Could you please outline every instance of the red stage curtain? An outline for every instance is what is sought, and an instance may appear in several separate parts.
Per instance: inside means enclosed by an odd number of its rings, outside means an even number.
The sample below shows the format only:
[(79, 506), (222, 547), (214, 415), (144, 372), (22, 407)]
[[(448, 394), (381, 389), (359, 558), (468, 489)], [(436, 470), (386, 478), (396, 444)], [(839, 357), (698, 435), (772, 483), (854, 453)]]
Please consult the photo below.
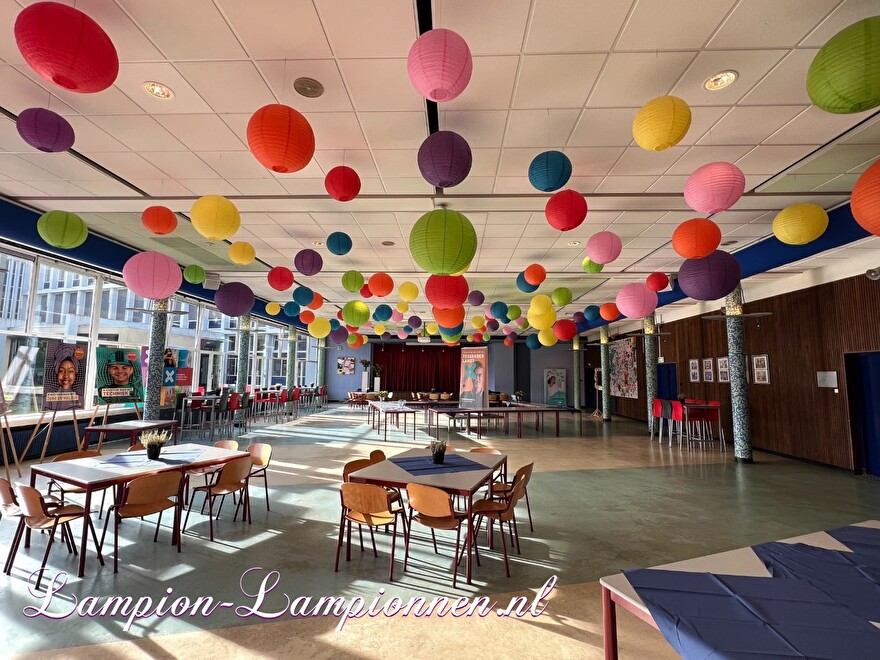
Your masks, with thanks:
[(460, 347), (427, 347), (389, 344), (374, 346), (372, 359), (374, 363), (382, 367), (381, 379), (383, 390), (403, 393), (435, 390), (439, 392), (457, 393), (459, 387), (460, 359)]

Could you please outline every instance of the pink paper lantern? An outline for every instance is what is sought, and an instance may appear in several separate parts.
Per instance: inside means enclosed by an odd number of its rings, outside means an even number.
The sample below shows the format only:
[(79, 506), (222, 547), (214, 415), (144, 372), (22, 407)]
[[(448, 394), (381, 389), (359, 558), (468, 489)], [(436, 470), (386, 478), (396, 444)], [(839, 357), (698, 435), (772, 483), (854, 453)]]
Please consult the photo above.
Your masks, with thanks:
[(401, 329), (397, 331), (397, 335), (399, 339), (405, 339), (409, 335), (408, 334), (405, 330)]
[(713, 162), (699, 168), (692, 173), (685, 184), (684, 195), (687, 204), (696, 211), (707, 215), (729, 209), (739, 200), (745, 190), (745, 177), (742, 171), (734, 164), (727, 162)]
[(392, 313), (391, 317), (391, 321), (394, 323), (399, 323), (403, 320), (403, 315), (400, 311), (395, 309)]
[(609, 264), (619, 257), (622, 249), (622, 244), (621, 240), (614, 232), (607, 231), (597, 233), (590, 237), (587, 244), (586, 251), (587, 255), (593, 262), (604, 265)]
[(618, 293), (616, 299), (616, 304), (620, 313), (629, 318), (634, 319), (642, 319), (649, 315), (656, 309), (658, 302), (658, 295), (644, 284), (640, 282), (636, 282), (624, 286)]
[(441, 102), (453, 100), (463, 92), (470, 80), (473, 67), (471, 53), (467, 44), (461, 36), (451, 30), (439, 28), (424, 33), (413, 43), (408, 56), (407, 69), (410, 80), (418, 93), (430, 100)]
[(132, 256), (123, 267), (123, 279), (127, 287), (137, 295), (147, 299), (157, 300), (166, 298), (175, 293), (182, 283), (182, 272), (176, 261), (169, 256), (153, 251), (147, 251)]

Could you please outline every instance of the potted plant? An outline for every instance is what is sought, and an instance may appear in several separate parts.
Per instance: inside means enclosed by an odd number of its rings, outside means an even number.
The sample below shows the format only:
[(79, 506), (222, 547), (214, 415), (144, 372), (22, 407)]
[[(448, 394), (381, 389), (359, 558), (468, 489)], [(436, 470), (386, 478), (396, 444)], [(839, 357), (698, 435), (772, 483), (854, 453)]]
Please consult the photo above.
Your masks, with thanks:
[(370, 389), (369, 384), (369, 370), (371, 365), (371, 361), (367, 359), (358, 360), (363, 368), (361, 379), (362, 377), (361, 389), (365, 392)]
[(525, 400), (525, 392), (521, 390), (515, 392), (514, 396), (516, 402), (524, 402)]
[(146, 449), (148, 459), (153, 460), (158, 460), (162, 446), (170, 439), (171, 435), (169, 431), (149, 431), (141, 434), (140, 439), (141, 443)]
[(444, 463), (446, 448), (446, 441), (442, 440), (431, 440), (430, 447), (433, 463), (438, 464), (442, 464)]

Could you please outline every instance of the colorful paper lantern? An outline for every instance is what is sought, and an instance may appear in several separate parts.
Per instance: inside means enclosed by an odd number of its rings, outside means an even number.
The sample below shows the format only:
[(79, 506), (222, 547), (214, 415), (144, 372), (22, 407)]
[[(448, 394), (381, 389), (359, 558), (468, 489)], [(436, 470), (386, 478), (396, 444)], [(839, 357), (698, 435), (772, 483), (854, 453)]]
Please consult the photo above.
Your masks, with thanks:
[(534, 295), (530, 302), (530, 308), (542, 313), (552, 308), (553, 304), (552, 300), (549, 296), (542, 294)]
[(190, 218), (194, 229), (206, 239), (212, 241), (218, 241), (225, 240), (237, 232), (240, 226), (240, 214), (234, 204), (224, 197), (217, 195), (206, 195), (197, 200), (191, 208)]
[(639, 282), (634, 282), (623, 287), (618, 293), (616, 297), (616, 304), (620, 313), (629, 318), (634, 319), (642, 319), (648, 316), (656, 309), (658, 302), (658, 297), (656, 293), (650, 289), (644, 284)]
[(490, 310), (492, 315), (495, 319), (506, 317), (508, 310), (507, 304), (502, 301), (496, 301), (491, 304)]
[(367, 299), (373, 297), (373, 293), (369, 290), (369, 285), (365, 283), (360, 289), (359, 293), (361, 297)]
[(295, 256), (294, 261), (294, 268), (305, 276), (312, 276), (317, 274), (323, 269), (323, 260), (320, 254), (314, 250), (308, 248), (299, 251)]
[(527, 335), (525, 342), (526, 346), (531, 350), (536, 350), (541, 348), (541, 344), (539, 338), (537, 334)]
[(161, 235), (169, 234), (175, 230), (178, 223), (176, 214), (170, 209), (164, 206), (159, 205), (146, 208), (142, 213), (142, 223), (147, 230), (154, 234)]
[(79, 93), (92, 93), (99, 92), (111, 86), (118, 76), (119, 62), (115, 47), (106, 32), (90, 17), (73, 7), (54, 2), (38, 2), (22, 10), (15, 21), (14, 32), (17, 45), (26, 62), (43, 78), (67, 90)]
[(687, 259), (695, 259), (707, 256), (716, 250), (720, 244), (722, 236), (720, 228), (711, 220), (704, 218), (693, 218), (679, 224), (672, 234), (672, 247), (681, 256)]
[(465, 314), (464, 306), (447, 309), (434, 307), (432, 310), (434, 318), (438, 325), (444, 328), (453, 328), (463, 322)]
[(393, 312), (392, 308), (386, 304), (381, 304), (376, 307), (373, 313), (373, 319), (380, 322), (385, 322), (392, 318)]
[(587, 273), (592, 274), (596, 274), (601, 272), (604, 268), (604, 264), (600, 264), (593, 261), (588, 257), (585, 257), (582, 262), (582, 269)]
[(464, 215), (452, 210), (441, 208), (425, 214), (416, 222), (410, 234), (409, 241), (411, 256), (418, 266), (427, 272), (438, 275), (450, 275), (467, 267), (471, 262), (476, 252), (477, 242), (476, 233), (472, 224)]
[(601, 317), (600, 311), (600, 307), (596, 305), (588, 305), (584, 311), (584, 315), (587, 321), (592, 323), (598, 321)]
[(247, 126), (247, 139), (250, 150), (258, 161), (269, 170), (279, 173), (290, 173), (298, 171), (306, 167), (314, 155), (315, 145), (314, 133), (309, 123), (303, 115), (291, 107), (280, 104), (269, 104), (257, 110), (251, 117)]
[(310, 309), (300, 310), (299, 319), (300, 321), (307, 326), (314, 321), (316, 317), (314, 313)]
[(41, 215), (37, 222), (37, 231), (41, 238), (51, 246), (62, 249), (71, 249), (82, 245), (88, 236), (88, 230), (83, 220), (77, 214), (56, 210), (52, 210)]
[(242, 241), (238, 241), (232, 243), (227, 250), (228, 258), (234, 263), (238, 265), (247, 265), (254, 261), (256, 256), (254, 247), (250, 243)]
[(314, 292), (312, 301), (306, 306), (310, 309), (315, 310), (320, 309), (324, 303), (324, 299), (322, 295), (318, 292)]
[(809, 95), (814, 104), (828, 112), (840, 114), (849, 114), (868, 110), (880, 105), (880, 16), (876, 15), (852, 24), (834, 35), (818, 52), (812, 62), (807, 75), (806, 86)]
[[(462, 276), (453, 276), (433, 275), (428, 278), (425, 288), (425, 296), (432, 306), (449, 309), (463, 305), (465, 301), (470, 299), (467, 280)], [(472, 293), (481, 293), (477, 291)]]
[(204, 282), (206, 277), (205, 269), (198, 265), (192, 264), (185, 267), (183, 271), (183, 278), (189, 283), (198, 285)]
[(689, 207), (700, 213), (708, 215), (729, 209), (739, 200), (745, 190), (745, 177), (742, 171), (734, 164), (727, 162), (713, 162), (702, 166), (693, 172), (689, 177), (685, 185), (684, 194), (685, 200)]
[(255, 297), (251, 289), (245, 284), (238, 282), (229, 282), (231, 283), (222, 284), (215, 294), (214, 299), (215, 305), (219, 311), (228, 316), (237, 317), (250, 313), (253, 308), (255, 301)]
[(451, 101), (462, 93), (470, 80), (473, 67), (471, 53), (465, 40), (459, 34), (447, 29), (440, 28), (426, 31), (413, 44), (407, 57), (407, 70), (409, 78), (417, 92), (424, 97), (435, 102)]
[(328, 237), (326, 243), (328, 249), (333, 255), (342, 256), (348, 253), (352, 248), (352, 240), (348, 234), (343, 232), (333, 232)]
[(508, 337), (503, 340), (503, 344), (507, 347), (512, 347), (514, 343), (512, 339)]
[(555, 334), (552, 327), (547, 327), (549, 328), (540, 329), (537, 335), (539, 341), (542, 346), (550, 347), (554, 345), (559, 341)]
[(422, 320), (418, 315), (410, 316), (407, 322), (409, 326), (413, 329), (419, 329), (422, 325)]
[(368, 286), (373, 295), (380, 297), (387, 297), (393, 290), (394, 285), (393, 280), (387, 273), (380, 272), (371, 276), (368, 281)]
[(560, 231), (569, 231), (579, 226), (584, 220), (587, 214), (587, 202), (583, 195), (573, 190), (566, 190), (555, 193), (545, 204), (545, 216), (549, 224), (554, 228)]
[(298, 286), (294, 291), (292, 295), (293, 300), (301, 306), (305, 307), (309, 305), (314, 298), (314, 291), (308, 287), (302, 286)]
[(531, 183), (535, 188), (543, 192), (551, 192), (562, 188), (570, 179), (572, 172), (572, 165), (570, 160), (563, 152), (552, 150), (539, 154), (531, 161), (528, 172), (528, 176)]
[(490, 332), (494, 332), (498, 330), (500, 325), (497, 319), (492, 319), (486, 322), (486, 329)]
[(437, 323), (433, 322), (428, 322), (425, 327), (426, 330), (429, 335), (435, 335), (439, 333), (439, 327)]
[(654, 272), (646, 278), (646, 285), (651, 291), (658, 292), (666, 288), (669, 284), (669, 278), (665, 273), (659, 272)]
[(411, 282), (405, 282), (399, 286), (398, 292), (400, 297), (404, 302), (409, 302), (418, 297), (419, 291), (418, 286)]
[(525, 274), (521, 272), (518, 275), (516, 279), (516, 285), (518, 289), (522, 292), (527, 293), (531, 293), (535, 291), (539, 288), (539, 285), (533, 285), (528, 283), (525, 278)]
[(350, 167), (342, 165), (332, 168), (325, 177), (325, 188), (330, 196), (337, 201), (346, 202), (353, 200), (359, 193), (361, 189), (361, 181), (356, 171)]
[(471, 318), (471, 323), (475, 329), (479, 329), (483, 327), (485, 323), (484, 316), (477, 315)]
[(350, 334), (347, 340), (348, 345), (353, 348), (358, 348), (362, 346), (366, 343), (366, 338), (362, 335), (354, 333), (356, 334)]
[(357, 300), (347, 302), (344, 306), (342, 310), (343, 321), (347, 324), (354, 327), (359, 327), (369, 320), (370, 312), (369, 308), (364, 302)]
[(182, 283), (181, 269), (175, 260), (168, 256), (154, 251), (147, 251), (135, 255), (128, 259), (123, 267), (122, 275), (126, 286), (137, 295), (147, 299), (156, 300), (167, 298), (177, 291)]
[(479, 290), (472, 290), (467, 296), (467, 301), (470, 305), (475, 306), (482, 305), (485, 300), (484, 294)]
[(609, 322), (615, 321), (620, 315), (619, 311), (615, 303), (605, 303), (599, 307), (599, 314), (601, 318)]
[(44, 108), (27, 108), (20, 113), (16, 120), (16, 127), (19, 134), (26, 143), (43, 152), (52, 153), (65, 152), (73, 146), (75, 139), (75, 133), (69, 122), (57, 113)]
[(405, 313), (410, 310), (409, 309), (409, 304), (405, 302), (401, 301), (396, 306), (396, 310), (401, 313)]
[(539, 330), (551, 328), (558, 318), (556, 312), (553, 308), (543, 311), (537, 310), (533, 308), (530, 308), (527, 314), (528, 321), (531, 326)]
[(524, 279), (529, 285), (537, 286), (544, 282), (546, 278), (546, 270), (539, 264), (535, 263), (528, 266), (523, 272)]
[(282, 308), (280, 304), (276, 302), (270, 302), (266, 304), (266, 313), (272, 316), (279, 314)]
[(507, 316), (510, 321), (514, 321), (522, 316), (522, 311), (520, 306), (516, 305), (508, 305)]
[(301, 306), (295, 301), (291, 301), (286, 303), (283, 307), (284, 313), (288, 316), (293, 317), (298, 316), (301, 310)]
[(289, 268), (282, 266), (278, 266), (271, 268), (267, 275), (268, 284), (274, 289), (280, 291), (285, 291), (294, 285), (294, 276), (292, 272)]
[(772, 225), (772, 230), (777, 239), (784, 243), (791, 245), (803, 245), (811, 242), (823, 235), (829, 224), (828, 214), (822, 207), (811, 203), (801, 203), (788, 206), (777, 214)]
[(573, 296), (571, 290), (565, 287), (560, 287), (551, 292), (551, 299), (554, 305), (561, 307), (569, 304), (572, 300)]
[(708, 256), (700, 259), (692, 259), (686, 260), (679, 269), (678, 280), (679, 287), (688, 296), (696, 300), (707, 301), (719, 299), (731, 293), (739, 283), (741, 278), (741, 270), (740, 265), (736, 258), (724, 251), (717, 250)]
[(610, 231), (603, 231), (595, 234), (588, 239), (586, 250), (588, 256), (593, 262), (605, 265), (610, 264), (619, 257), (622, 249), (622, 242), (618, 235)]
[(559, 341), (571, 341), (578, 333), (576, 325), (573, 321), (566, 319), (560, 319), (553, 325), (552, 330), (554, 334)]
[(851, 197), (851, 211), (857, 223), (867, 231), (875, 235), (880, 235), (880, 159), (860, 175), (853, 189)]
[(330, 341), (336, 344), (341, 344), (346, 343), (349, 336), (349, 331), (343, 327), (339, 327), (334, 329), (330, 331), (329, 337)]
[(460, 135), (452, 131), (437, 131), (426, 138), (422, 143), (418, 151), (417, 162), (423, 177), (427, 182), (436, 187), (445, 188), (453, 187), (463, 182), (468, 175), (472, 165), (472, 153), (467, 141)]
[(691, 124), (691, 111), (687, 103), (680, 98), (673, 96), (660, 96), (646, 103), (635, 116), (632, 129), (633, 136), (639, 146), (647, 151), (660, 151), (670, 148), (682, 140), (686, 134)]
[(349, 270), (344, 273), (341, 279), (341, 282), (344, 289), (352, 293), (357, 292), (364, 287), (364, 278), (362, 274), (355, 270)]

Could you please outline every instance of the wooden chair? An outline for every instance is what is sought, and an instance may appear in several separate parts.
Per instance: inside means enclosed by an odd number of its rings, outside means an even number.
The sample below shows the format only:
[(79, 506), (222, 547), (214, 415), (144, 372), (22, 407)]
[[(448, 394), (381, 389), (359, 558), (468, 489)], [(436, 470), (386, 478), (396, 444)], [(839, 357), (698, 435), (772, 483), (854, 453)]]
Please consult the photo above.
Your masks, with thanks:
[[(0, 517), (19, 519), (19, 524), (13, 538), (4, 568), (4, 573), (9, 574), (11, 564), (12, 548), (18, 541), (18, 536), (25, 526), (21, 524), (21, 510), (11, 485), (6, 479), (0, 477)], [(72, 539), (67, 538), (67, 528), (62, 525), (62, 537), (68, 547), (68, 552), (73, 552)], [(48, 499), (44, 497), (47, 507), (59, 506), (59, 502), (55, 498)]]
[(209, 509), (209, 518), (210, 540), (214, 541), (213, 526), (213, 500), (220, 495), (221, 499), (217, 514), (218, 518), (227, 494), (241, 493), (232, 521), (236, 520), (239, 508), (242, 508), (243, 520), (247, 517), (247, 523), (251, 524), (250, 507), (247, 486), (253, 460), (249, 455), (229, 461), (222, 467), (214, 481), (203, 486), (193, 488), (193, 496), (190, 500), (183, 526), (184, 531), (191, 511), (194, 497), (196, 492), (204, 492)]
[(518, 532), (514, 510), (517, 503), (523, 496), (525, 485), (525, 477), (521, 475), (514, 479), (514, 484), (507, 499), (503, 501), (493, 500), (480, 500), (474, 504), (472, 511), (476, 521), (474, 535), (472, 541), (476, 548), (476, 541), (483, 518), (488, 520), (489, 547), (492, 548), (492, 522), (496, 521), (499, 523), (506, 575), (510, 577), (509, 561), (503, 524), (508, 523), (508, 531), (519, 555), (520, 551)]
[(271, 459), (272, 451), (272, 446), (266, 443), (252, 443), (246, 448), (253, 461), (253, 466), (250, 474), (250, 478), (256, 477), (264, 479), (264, 485), (267, 511), (270, 511), (268, 492), (267, 469)]
[(510, 493), (518, 479), (523, 475), (525, 482), (523, 486), (524, 497), (526, 502), (529, 522), (531, 531), (534, 531), (530, 509), (530, 504), (528, 494), (528, 486), (532, 474), (534, 462), (518, 469), (514, 477), (510, 482), (504, 483), (494, 483), (492, 486), (492, 497), (504, 499), (508, 498)]
[[(405, 531), (405, 548), (404, 571), (406, 571), (408, 562), (408, 553), (411, 537), (413, 520), (430, 529), (435, 554), (439, 554), (437, 547), (435, 530), (456, 530), (456, 536), (453, 566), (453, 588), (455, 588), (459, 563), (461, 558), (460, 547), (460, 540), (462, 523), (467, 519), (467, 513), (454, 510), (452, 497), (449, 493), (434, 487), (411, 483), (407, 485), (408, 500), (410, 509), (408, 525)], [(465, 549), (469, 549), (469, 537), (465, 544)], [(477, 559), (479, 564), (479, 555)]]
[(377, 463), (386, 460), (386, 456), (383, 450), (372, 450), (369, 457), (373, 463)]
[(356, 523), (361, 528), (365, 526), (369, 527), (375, 557), (378, 557), (373, 528), (392, 525), (392, 534), (389, 570), (389, 581), (393, 581), (394, 556), (396, 540), (397, 518), (403, 514), (403, 509), (399, 507), (395, 508), (390, 505), (387, 491), (380, 486), (368, 484), (344, 483), (340, 487), (341, 508), (342, 508), (336, 552), (335, 572), (338, 572), (340, 554), (345, 530), (347, 529), (347, 543), (346, 562), (351, 560), (351, 524)]
[[(110, 507), (114, 515), (114, 573), (118, 573), (118, 543), (119, 527), (122, 519), (138, 517), (142, 518), (148, 515), (159, 513), (153, 542), (157, 542), (162, 513), (167, 509), (174, 508), (174, 516), (172, 542), (177, 541), (177, 552), (181, 551), (181, 535), (179, 531), (179, 502), (182, 474), (176, 471), (158, 473), (137, 478), (126, 484), (121, 497), (120, 504), (115, 504)], [(100, 545), (103, 548), (110, 516), (109, 510), (103, 529)]]
[[(47, 491), (47, 496), (50, 501), (57, 497), (57, 501), (63, 506), (66, 496), (72, 494), (82, 494), (86, 492), (83, 488), (60, 483), (54, 480), (50, 480)], [(98, 450), (81, 450), (67, 452), (54, 456), (52, 462), (61, 462), (71, 460), (100, 456), (101, 452)], [(106, 498), (107, 491), (110, 487), (106, 486), (101, 489), (102, 493), (101, 503), (99, 509), (99, 520), (102, 517)]]
[[(204, 476), (206, 486), (213, 476), (222, 469), (222, 466), (208, 466), (196, 468), (186, 471), (185, 492), (185, 502), (189, 502), (189, 484), (192, 476)], [(233, 451), (237, 451), (239, 447), (239, 442), (235, 440), (221, 440), (214, 443), (214, 447)]]

